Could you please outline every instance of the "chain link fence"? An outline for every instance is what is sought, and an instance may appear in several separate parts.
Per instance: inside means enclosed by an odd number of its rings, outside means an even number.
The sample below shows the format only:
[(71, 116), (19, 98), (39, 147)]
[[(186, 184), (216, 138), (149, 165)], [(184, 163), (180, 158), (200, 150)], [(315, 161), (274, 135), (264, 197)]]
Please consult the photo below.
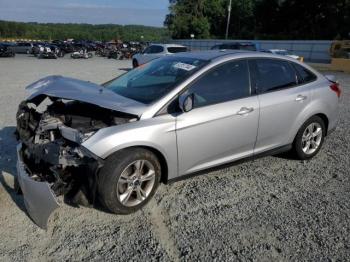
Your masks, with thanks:
[(318, 63), (330, 63), (331, 59), (329, 51), (332, 41), (318, 41), (296, 40), (280, 40), (276, 41), (272, 40), (222, 40), (218, 39), (204, 40), (198, 40), (185, 39), (181, 40), (171, 40), (166, 43), (171, 43), (184, 45), (188, 47), (193, 51), (198, 50), (209, 50), (212, 46), (223, 43), (228, 42), (252, 42), (256, 45), (258, 50), (277, 49), (284, 49), (289, 51), (294, 54), (304, 57), (304, 61)]

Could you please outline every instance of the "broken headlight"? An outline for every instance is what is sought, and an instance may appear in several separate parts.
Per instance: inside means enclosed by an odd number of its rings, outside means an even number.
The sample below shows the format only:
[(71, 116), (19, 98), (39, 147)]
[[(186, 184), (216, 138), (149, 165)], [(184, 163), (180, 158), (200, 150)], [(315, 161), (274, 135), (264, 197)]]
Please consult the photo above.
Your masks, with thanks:
[(61, 133), (62, 136), (66, 139), (79, 144), (83, 143), (85, 141), (95, 133), (95, 131), (90, 132), (86, 133), (82, 133), (79, 131), (75, 129), (68, 127), (64, 126), (60, 126), (59, 129)]
[(84, 133), (80, 133), (80, 140), (81, 138), (80, 142), (81, 141), (80, 143), (83, 143), (84, 142), (89, 138), (97, 132), (93, 131), (92, 132)]

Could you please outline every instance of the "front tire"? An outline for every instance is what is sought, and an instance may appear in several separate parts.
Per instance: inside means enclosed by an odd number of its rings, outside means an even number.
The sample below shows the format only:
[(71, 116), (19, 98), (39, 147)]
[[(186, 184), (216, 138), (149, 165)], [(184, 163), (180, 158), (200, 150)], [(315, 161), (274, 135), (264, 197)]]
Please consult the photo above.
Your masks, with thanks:
[(317, 116), (313, 116), (303, 124), (303, 125), (299, 130), (293, 144), (294, 151), (298, 159), (305, 160), (313, 158), (317, 154), (321, 148), (323, 144), (326, 131), (325, 123), (321, 118)]
[(158, 159), (151, 151), (141, 148), (132, 148), (128, 149), (122, 150), (108, 157), (98, 176), (98, 193), (100, 201), (109, 211), (119, 214), (127, 214), (132, 213), (142, 208), (154, 195), (160, 182), (161, 174), (161, 167)]

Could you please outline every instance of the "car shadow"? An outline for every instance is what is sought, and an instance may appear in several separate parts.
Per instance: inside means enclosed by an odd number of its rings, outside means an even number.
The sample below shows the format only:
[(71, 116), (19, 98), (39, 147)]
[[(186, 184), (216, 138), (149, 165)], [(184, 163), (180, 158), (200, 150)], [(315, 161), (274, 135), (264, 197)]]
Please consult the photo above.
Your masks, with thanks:
[(275, 154), (277, 155), (273, 155), (271, 156), (287, 160), (296, 161), (300, 161), (300, 159), (298, 159), (296, 155), (291, 152), (283, 152), (285, 153)]
[(17, 159), (16, 146), (17, 142), (14, 133), (16, 129), (13, 125), (0, 129), (0, 182), (5, 190), (9, 195), (18, 208), (27, 214), (25, 207), (23, 196), (18, 194), (15, 190), (13, 185), (10, 185), (5, 178), (4, 173), (6, 173), (13, 176), (14, 180), (16, 176), (16, 163)]
[(126, 71), (128, 72), (132, 70), (132, 68), (119, 68), (119, 70)]

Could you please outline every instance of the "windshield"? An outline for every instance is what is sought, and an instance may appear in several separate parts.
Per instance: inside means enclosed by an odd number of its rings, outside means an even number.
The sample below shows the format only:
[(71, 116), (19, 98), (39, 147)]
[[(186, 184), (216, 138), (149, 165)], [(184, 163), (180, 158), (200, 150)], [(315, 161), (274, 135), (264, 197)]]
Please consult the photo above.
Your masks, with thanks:
[(104, 86), (117, 94), (137, 101), (146, 104), (150, 104), (156, 101), (171, 91), (174, 87), (185, 79), (192, 75), (201, 68), (208, 63), (208, 61), (192, 58), (170, 57), (158, 59), (134, 69), (112, 81), (108, 82)]

